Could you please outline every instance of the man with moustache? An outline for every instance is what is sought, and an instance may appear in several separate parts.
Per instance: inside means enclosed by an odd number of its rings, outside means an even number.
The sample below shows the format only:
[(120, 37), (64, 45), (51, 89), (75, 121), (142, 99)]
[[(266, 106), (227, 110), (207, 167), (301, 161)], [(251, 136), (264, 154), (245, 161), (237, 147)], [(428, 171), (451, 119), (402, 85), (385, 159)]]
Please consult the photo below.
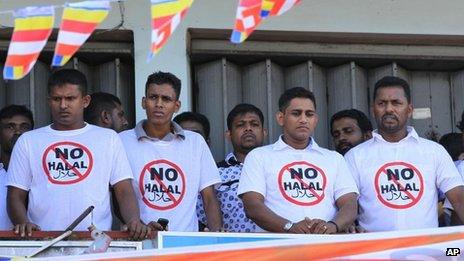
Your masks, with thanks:
[(347, 152), (352, 148), (365, 141), (372, 138), (372, 132), (373, 128), (371, 123), (367, 116), (362, 112), (353, 108), (348, 110), (343, 110), (336, 113), (332, 116), (330, 121), (331, 133), (335, 147), (336, 151), (343, 155)]
[(411, 116), (413, 111), (409, 84), (404, 79), (388, 76), (381, 79), (375, 84), (372, 109), (378, 128), (373, 131), (373, 138), (351, 149), (345, 156), (352, 173), (360, 191), (359, 202), (360, 207), (358, 220), (361, 226), (368, 231), (384, 231), (429, 228), (438, 226), (437, 208), (438, 196), (438, 190), (444, 192), (460, 219), (464, 221), (464, 184), (451, 158), (443, 147), (437, 143), (419, 137), (413, 127), (408, 126), (408, 120)]
[(34, 124), (32, 112), (24, 106), (20, 105), (9, 105), (0, 110), (0, 146), (1, 150), (0, 157), (0, 230), (11, 230), (13, 226), (8, 216), (6, 209), (7, 187), (6, 185), (7, 181), (7, 171), (12, 151), (17, 139), (25, 132), (33, 129)]
[(125, 130), (128, 126), (128, 122), (125, 115), (120, 99), (114, 95), (104, 92), (97, 92), (90, 95), (91, 98), (89, 106), (84, 110), (84, 120), (89, 123), (105, 128), (112, 129), (118, 133)]
[(283, 133), (276, 143), (254, 149), (246, 157), (241, 175), (238, 192), (244, 203), (246, 215), (260, 227), (256, 231), (266, 231), (280, 233), (301, 233), (332, 234), (343, 231), (356, 220), (357, 206), (357, 195), (358, 191), (343, 157), (338, 153), (319, 147), (312, 136), (318, 120), (314, 95), (310, 91), (300, 87), (295, 87), (285, 91), (279, 99), (279, 110), (276, 115), (278, 124), (283, 127)]
[[(260, 109), (255, 106), (250, 104), (243, 103), (235, 106), (229, 113), (227, 119), (227, 123), (228, 129), (225, 134), (228, 139), (232, 143), (233, 151), (228, 154), (225, 159), (217, 164), (222, 182), (215, 188), (220, 204), (223, 215), (223, 219), (224, 229), (229, 232), (255, 232), (257, 226), (253, 221), (246, 217), (242, 200), (237, 196), (237, 191), (244, 161), (247, 154), (255, 148), (263, 145), (264, 138), (267, 134), (267, 130), (263, 127), (264, 123), (264, 116)], [(204, 214), (203, 205), (197, 206), (197, 212), (202, 222), (206, 221)]]

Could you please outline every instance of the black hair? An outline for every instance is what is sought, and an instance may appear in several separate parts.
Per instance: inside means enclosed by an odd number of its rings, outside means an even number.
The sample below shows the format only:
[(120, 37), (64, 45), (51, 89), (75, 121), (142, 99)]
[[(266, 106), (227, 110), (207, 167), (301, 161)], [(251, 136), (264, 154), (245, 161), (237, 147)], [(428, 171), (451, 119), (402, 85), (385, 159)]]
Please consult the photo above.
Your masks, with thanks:
[(247, 113), (252, 113), (256, 114), (259, 118), (261, 122), (262, 126), (264, 126), (264, 117), (262, 111), (257, 107), (251, 104), (243, 103), (236, 105), (229, 113), (227, 117), (227, 124), (228, 130), (231, 130), (233, 121), (237, 116), (243, 115)]
[(376, 82), (375, 86), (374, 87), (373, 98), (374, 102), (377, 95), (378, 89), (382, 88), (393, 87), (399, 87), (403, 89), (406, 98), (408, 103), (411, 103), (411, 93), (409, 84), (403, 79), (398, 77), (392, 76), (385, 76)]
[(333, 128), (333, 122), (342, 118), (350, 118), (356, 120), (357, 124), (361, 130), (362, 134), (363, 133), (371, 132), (373, 129), (372, 125), (368, 117), (363, 112), (356, 109), (350, 109), (346, 110), (343, 110), (336, 113), (331, 117), (330, 122), (330, 131), (332, 134)]
[(287, 90), (280, 96), (278, 104), (279, 106), (279, 110), (282, 112), (286, 111), (285, 110), (289, 105), (292, 99), (297, 98), (305, 98), (309, 99), (313, 102), (315, 109), (316, 107), (316, 103), (314, 94), (310, 91), (302, 87), (294, 87), (292, 88)]
[(10, 105), (6, 106), (0, 110), (0, 120), (6, 119), (10, 119), (15, 116), (20, 115), (25, 117), (30, 120), (32, 129), (34, 126), (33, 114), (32, 113), (26, 106), (20, 105)]
[(158, 71), (148, 76), (145, 86), (145, 96), (147, 93), (147, 91), (150, 84), (155, 84), (159, 85), (163, 84), (167, 84), (171, 85), (175, 92), (176, 96), (176, 100), (178, 100), (180, 96), (181, 86), (181, 82), (179, 78), (178, 78), (173, 74), (168, 72), (164, 72)]
[(457, 126), (460, 131), (461, 129), (461, 132), (464, 132), (464, 110), (461, 116), (461, 120), (458, 124)]
[(198, 122), (202, 126), (205, 133), (206, 139), (209, 139), (210, 135), (210, 123), (208, 119), (205, 115), (199, 113), (191, 112), (184, 112), (174, 117), (173, 121), (179, 124), (183, 122), (188, 121)]
[(88, 95), (87, 94), (87, 81), (85, 75), (81, 72), (75, 69), (59, 69), (52, 73), (48, 81), (48, 93), (50, 94), (53, 88), (58, 86), (62, 86), (66, 84), (71, 84), (79, 86), (82, 96)]
[(464, 152), (464, 145), (463, 134), (461, 133), (449, 133), (444, 135), (440, 138), (439, 142), (447, 151), (450, 155), (453, 160), (453, 161), (457, 161), (460, 154)]
[(96, 125), (100, 116), (102, 111), (106, 111), (110, 113), (118, 106), (116, 105), (121, 105), (121, 102), (119, 98), (112, 94), (104, 92), (97, 92), (92, 94), (91, 95), (91, 100), (88, 107), (84, 109), (84, 120), (89, 123)]

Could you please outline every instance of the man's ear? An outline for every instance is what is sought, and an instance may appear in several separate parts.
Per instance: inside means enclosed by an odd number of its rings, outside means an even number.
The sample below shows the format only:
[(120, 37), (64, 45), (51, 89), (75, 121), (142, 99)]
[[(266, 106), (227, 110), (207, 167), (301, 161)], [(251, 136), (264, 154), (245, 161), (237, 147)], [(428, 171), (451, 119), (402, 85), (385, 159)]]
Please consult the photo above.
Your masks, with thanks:
[(177, 113), (181, 107), (181, 101), (180, 100), (176, 100), (175, 103), (175, 108), (176, 106), (175, 111), (175, 113)]
[(91, 96), (89, 95), (85, 95), (83, 98), (83, 102), (84, 108), (87, 108), (89, 105), (91, 100)]
[(368, 131), (363, 134), (364, 141), (368, 140), (372, 138), (372, 132), (370, 131)]
[(284, 124), (284, 113), (280, 111), (279, 110), (276, 114), (276, 120), (278, 124), (278, 125), (282, 127)]
[(100, 121), (105, 125), (110, 125), (111, 123), (111, 119), (110, 115), (106, 110), (102, 110), (100, 114)]
[(143, 109), (145, 110), (146, 108), (146, 97), (143, 97), (141, 103)]
[(224, 137), (229, 141), (231, 141), (231, 134), (230, 130), (226, 130), (224, 134)]

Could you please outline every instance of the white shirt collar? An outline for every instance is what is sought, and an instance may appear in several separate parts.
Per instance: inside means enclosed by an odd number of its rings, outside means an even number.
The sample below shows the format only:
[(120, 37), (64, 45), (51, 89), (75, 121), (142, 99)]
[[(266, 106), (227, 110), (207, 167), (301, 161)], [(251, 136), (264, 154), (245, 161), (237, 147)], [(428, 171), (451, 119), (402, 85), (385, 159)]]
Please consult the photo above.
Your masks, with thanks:
[[(411, 139), (417, 142), (418, 140), (419, 142), (419, 137), (417, 133), (413, 127), (412, 126), (408, 126), (407, 129), (407, 136), (398, 142), (396, 143), (400, 143), (407, 140)], [(387, 141), (378, 133), (378, 129), (375, 129), (372, 133), (374, 140), (380, 142), (393, 143)]]
[[(286, 149), (297, 150), (302, 151), (294, 148), (289, 145), (283, 141), (282, 136), (283, 135), (280, 135), (278, 140), (273, 144), (273, 150), (282, 150)], [(310, 151), (313, 150), (322, 154), (323, 152), (321, 146), (320, 148), (312, 136), (308, 145), (305, 149), (302, 150)]]

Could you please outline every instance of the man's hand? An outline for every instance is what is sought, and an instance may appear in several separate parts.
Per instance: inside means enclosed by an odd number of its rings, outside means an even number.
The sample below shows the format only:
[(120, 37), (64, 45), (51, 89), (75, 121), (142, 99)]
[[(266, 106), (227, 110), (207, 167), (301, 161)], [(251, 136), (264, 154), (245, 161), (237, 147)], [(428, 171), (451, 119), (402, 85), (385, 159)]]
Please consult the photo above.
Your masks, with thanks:
[(313, 220), (310, 220), (308, 227), (309, 225), (312, 234), (333, 234), (337, 233), (337, 227), (333, 224), (320, 219), (311, 219)]
[(147, 225), (154, 231), (168, 231), (168, 226), (166, 226), (165, 230), (162, 225), (154, 221), (152, 221)]
[(361, 226), (359, 225), (355, 225), (354, 223), (350, 225), (346, 228), (345, 233), (352, 233), (350, 234), (359, 233), (365, 233), (368, 231)]
[(147, 239), (149, 235), (150, 235), (152, 230), (151, 227), (144, 224), (139, 220), (135, 220), (128, 222), (123, 228), (123, 230), (128, 231), (133, 240), (142, 240)]
[(293, 225), (288, 232), (290, 233), (301, 234), (311, 234), (311, 229), (310, 224), (309, 226), (311, 220), (310, 219), (306, 217), (306, 218), (298, 222), (293, 224)]
[(18, 234), (22, 237), (26, 237), (26, 233), (28, 238), (32, 236), (32, 231), (39, 231), (41, 230), (39, 226), (33, 223), (27, 222), (26, 223), (18, 224), (14, 226), (14, 233), (17, 234)]

